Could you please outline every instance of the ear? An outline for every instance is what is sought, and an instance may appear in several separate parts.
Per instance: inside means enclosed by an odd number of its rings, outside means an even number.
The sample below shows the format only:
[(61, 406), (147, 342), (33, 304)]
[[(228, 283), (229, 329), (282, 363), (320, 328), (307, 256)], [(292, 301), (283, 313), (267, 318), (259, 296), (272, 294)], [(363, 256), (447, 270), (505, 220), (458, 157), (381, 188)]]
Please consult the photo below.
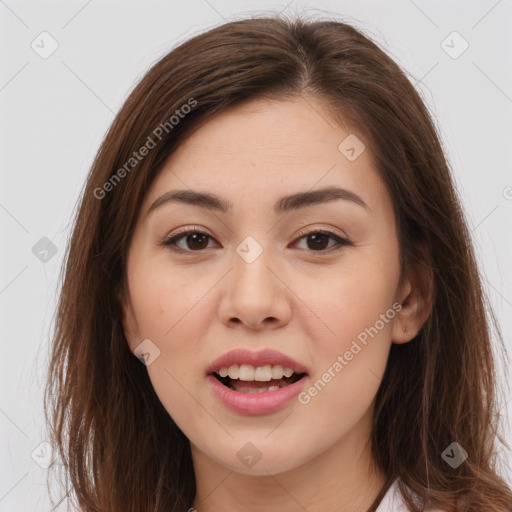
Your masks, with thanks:
[(120, 313), (120, 319), (127, 342), (132, 353), (141, 341), (138, 325), (135, 316), (128, 289), (123, 285), (121, 285), (118, 290), (117, 295)]
[(426, 321), (431, 312), (433, 305), (433, 273), (431, 268), (424, 264), (418, 264), (403, 281), (399, 291), (398, 301), (402, 305), (402, 309), (396, 315), (392, 331), (392, 342), (398, 344), (409, 342), (416, 336)]

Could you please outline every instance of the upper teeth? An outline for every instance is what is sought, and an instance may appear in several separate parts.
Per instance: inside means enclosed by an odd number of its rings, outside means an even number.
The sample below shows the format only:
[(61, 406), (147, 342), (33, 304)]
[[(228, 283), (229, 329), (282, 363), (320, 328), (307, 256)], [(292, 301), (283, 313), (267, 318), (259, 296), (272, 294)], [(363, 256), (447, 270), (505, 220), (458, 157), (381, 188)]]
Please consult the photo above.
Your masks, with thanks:
[(268, 365), (256, 367), (248, 364), (244, 364), (240, 365), (236, 364), (229, 367), (223, 367), (219, 369), (217, 373), (222, 377), (228, 376), (233, 379), (237, 379), (245, 381), (269, 381), (273, 379), (281, 379), (284, 377), (289, 377), (295, 372), (290, 368), (285, 368), (280, 365)]

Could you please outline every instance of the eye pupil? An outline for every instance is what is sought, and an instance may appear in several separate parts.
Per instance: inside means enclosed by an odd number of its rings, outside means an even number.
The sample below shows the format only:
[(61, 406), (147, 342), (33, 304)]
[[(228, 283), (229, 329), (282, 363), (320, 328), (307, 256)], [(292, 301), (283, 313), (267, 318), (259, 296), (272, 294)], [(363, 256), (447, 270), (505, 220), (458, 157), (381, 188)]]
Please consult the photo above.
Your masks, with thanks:
[(319, 237), (323, 237), (323, 241), (329, 240), (329, 236), (325, 234), (321, 233), (317, 233), (310, 235), (307, 240), (313, 240), (313, 243), (316, 244), (320, 243), (321, 247), (318, 247), (318, 245), (313, 246), (312, 248), (308, 242), (308, 247), (310, 248), (321, 249), (325, 248), (322, 243), (322, 241)]
[(194, 233), (195, 234), (189, 234), (187, 237), (187, 246), (188, 244), (190, 248), (192, 248), (188, 242), (191, 239), (195, 241), (193, 243), (197, 242), (197, 238), (201, 239), (202, 238), (204, 243), (206, 240), (206, 243), (200, 244), (199, 243), (200, 247), (194, 247), (197, 249), (202, 249), (206, 247), (207, 245), (207, 235)]

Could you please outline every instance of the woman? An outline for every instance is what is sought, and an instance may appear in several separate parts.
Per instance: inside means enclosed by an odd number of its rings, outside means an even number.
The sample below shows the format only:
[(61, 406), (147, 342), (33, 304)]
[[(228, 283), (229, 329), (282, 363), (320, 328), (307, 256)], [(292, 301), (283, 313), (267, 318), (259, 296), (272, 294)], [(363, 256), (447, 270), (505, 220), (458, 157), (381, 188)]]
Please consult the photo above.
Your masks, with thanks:
[(357, 29), (337, 21), (289, 21), (279, 17), (248, 19), (225, 24), (188, 40), (156, 63), (131, 93), (106, 136), (89, 175), (78, 212), (65, 269), (47, 390), (48, 420), (82, 511), (252, 510), (435, 511), (507, 511), (512, 509), (512, 493), (495, 469), (494, 452), (498, 440), (494, 366), (482, 289), (469, 234), (436, 131), (422, 100), (397, 65)]

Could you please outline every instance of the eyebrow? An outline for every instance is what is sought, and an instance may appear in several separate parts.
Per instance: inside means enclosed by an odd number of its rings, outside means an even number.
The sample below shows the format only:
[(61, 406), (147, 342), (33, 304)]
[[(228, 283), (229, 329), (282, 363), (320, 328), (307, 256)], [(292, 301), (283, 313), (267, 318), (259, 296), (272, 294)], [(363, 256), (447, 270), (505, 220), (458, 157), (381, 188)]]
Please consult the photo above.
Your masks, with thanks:
[[(329, 187), (305, 192), (300, 192), (281, 197), (274, 205), (274, 213), (280, 214), (317, 204), (329, 202), (336, 200), (345, 200), (350, 201), (370, 211), (370, 209), (362, 199), (354, 193), (345, 189), (334, 187)], [(232, 203), (214, 194), (190, 190), (173, 190), (167, 192), (155, 200), (147, 211), (146, 215), (163, 205), (171, 202), (175, 202), (187, 204), (207, 209), (215, 210), (224, 213), (229, 213), (233, 208)]]

